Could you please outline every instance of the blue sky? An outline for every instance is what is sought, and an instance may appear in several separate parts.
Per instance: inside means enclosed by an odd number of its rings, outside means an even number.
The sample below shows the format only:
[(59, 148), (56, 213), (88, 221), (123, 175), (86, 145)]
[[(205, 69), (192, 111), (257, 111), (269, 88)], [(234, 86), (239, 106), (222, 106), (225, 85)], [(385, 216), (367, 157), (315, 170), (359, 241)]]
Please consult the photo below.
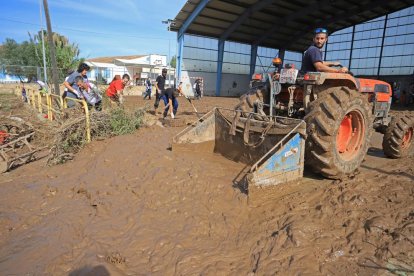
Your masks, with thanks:
[[(169, 54), (169, 41), (171, 56), (176, 53), (176, 33), (167, 31), (167, 25), (160, 22), (169, 18), (174, 19), (187, 0), (81, 0), (77, 1), (63, 0), (48, 0), (53, 31), (68, 37), (70, 42), (78, 44), (81, 51), (81, 56), (87, 58), (106, 56), (150, 54)], [(11, 1), (2, 1), (2, 11), (0, 15), (0, 44), (7, 38), (12, 38), (19, 42), (29, 39), (28, 32), (36, 33), (40, 28), (39, 0), (15, 0)], [(44, 15), (42, 24), (46, 27)]]

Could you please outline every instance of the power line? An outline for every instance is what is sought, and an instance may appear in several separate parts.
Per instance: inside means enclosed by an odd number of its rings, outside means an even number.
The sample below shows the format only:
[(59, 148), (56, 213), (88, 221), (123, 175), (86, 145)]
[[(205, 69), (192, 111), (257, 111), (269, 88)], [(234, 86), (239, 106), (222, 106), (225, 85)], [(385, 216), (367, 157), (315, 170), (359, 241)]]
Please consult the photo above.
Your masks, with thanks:
[[(75, 32), (93, 34), (98, 35), (102, 35), (111, 37), (115, 36), (126, 37), (155, 40), (170, 40), (172, 39), (157, 37), (147, 37), (134, 35), (119, 33), (109, 33), (99, 32), (87, 30), (83, 30), (71, 28), (66, 27), (54, 26), (56, 29), (63, 30), (71, 31)], [(39, 27), (39, 24), (32, 23), (19, 20), (11, 18), (0, 18), (0, 20), (5, 21), (13, 22), (23, 24)]]

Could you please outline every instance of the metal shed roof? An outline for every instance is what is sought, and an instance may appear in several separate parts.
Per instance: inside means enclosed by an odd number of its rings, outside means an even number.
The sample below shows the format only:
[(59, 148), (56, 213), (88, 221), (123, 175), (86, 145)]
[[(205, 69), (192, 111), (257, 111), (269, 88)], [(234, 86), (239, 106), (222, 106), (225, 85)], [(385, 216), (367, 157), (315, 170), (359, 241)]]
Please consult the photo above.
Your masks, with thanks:
[(414, 5), (414, 0), (380, 0), (376, 1), (364, 0), (291, 0), (285, 1), (275, 0), (189, 0), (175, 18), (175, 23), (171, 26), (171, 30), (191, 34), (219, 38), (232, 41), (280, 49), (302, 52), (310, 45), (312, 37), (312, 30), (318, 27), (326, 27), (330, 33), (406, 8)]

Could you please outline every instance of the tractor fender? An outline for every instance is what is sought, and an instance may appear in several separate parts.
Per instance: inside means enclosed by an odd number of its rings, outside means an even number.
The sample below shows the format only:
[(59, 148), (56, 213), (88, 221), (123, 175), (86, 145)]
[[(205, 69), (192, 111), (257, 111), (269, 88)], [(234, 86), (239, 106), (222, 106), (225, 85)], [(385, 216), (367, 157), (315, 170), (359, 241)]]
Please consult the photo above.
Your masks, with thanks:
[(328, 85), (332, 87), (341, 87), (345, 86), (351, 89), (355, 90), (359, 90), (359, 83), (356, 78), (349, 74), (343, 73), (327, 73), (321, 72), (320, 75), (316, 81), (316, 85)]

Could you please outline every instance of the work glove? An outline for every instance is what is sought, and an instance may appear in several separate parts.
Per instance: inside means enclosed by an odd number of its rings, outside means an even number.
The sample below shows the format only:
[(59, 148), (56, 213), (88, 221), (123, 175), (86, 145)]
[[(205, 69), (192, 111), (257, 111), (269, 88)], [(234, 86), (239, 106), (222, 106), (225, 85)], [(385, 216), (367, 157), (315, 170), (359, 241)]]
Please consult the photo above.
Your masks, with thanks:
[(120, 95), (119, 97), (119, 101), (122, 106), (124, 102), (124, 98), (123, 95)]
[(73, 90), (73, 91), (68, 90), (72, 93), (74, 94), (79, 98), (77, 99), (81, 99), (82, 95), (80, 94), (78, 90), (74, 89)]
[(171, 118), (174, 119), (175, 117), (173, 112), (171, 112)]

